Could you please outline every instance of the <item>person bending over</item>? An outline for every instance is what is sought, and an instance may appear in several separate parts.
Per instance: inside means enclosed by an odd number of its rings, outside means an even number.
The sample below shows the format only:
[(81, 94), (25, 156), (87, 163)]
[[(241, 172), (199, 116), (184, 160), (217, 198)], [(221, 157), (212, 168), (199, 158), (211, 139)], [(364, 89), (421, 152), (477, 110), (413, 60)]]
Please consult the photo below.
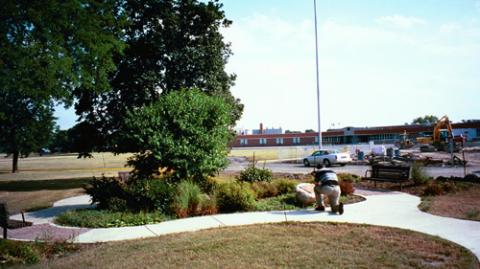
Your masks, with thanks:
[(314, 190), (316, 198), (316, 206), (315, 210), (320, 211), (325, 211), (324, 196), (327, 196), (331, 209), (333, 213), (339, 213), (340, 215), (344, 213), (344, 208), (343, 203), (339, 202), (341, 192), (336, 173), (332, 170), (326, 169), (320, 164), (316, 166), (319, 170), (312, 172), (315, 178), (315, 185)]

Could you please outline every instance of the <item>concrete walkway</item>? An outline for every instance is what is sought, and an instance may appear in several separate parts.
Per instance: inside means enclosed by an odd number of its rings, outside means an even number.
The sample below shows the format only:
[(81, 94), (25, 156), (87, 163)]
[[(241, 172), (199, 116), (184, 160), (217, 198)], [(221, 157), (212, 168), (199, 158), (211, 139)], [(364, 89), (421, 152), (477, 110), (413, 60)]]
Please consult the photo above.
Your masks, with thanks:
[[(26, 219), (35, 222), (33, 226), (20, 229), (9, 230), (9, 237), (13, 239), (26, 240), (42, 239), (46, 238), (67, 239), (81, 243), (103, 242), (150, 237), (173, 233), (195, 231), (211, 228), (231, 226), (290, 221), (306, 222), (321, 221), (367, 224), (395, 227), (417, 231), (441, 237), (457, 243), (471, 250), (480, 259), (480, 222), (463, 220), (436, 216), (421, 211), (417, 208), (421, 198), (400, 192), (380, 192), (357, 190), (356, 194), (366, 196), (366, 201), (345, 206), (345, 213), (341, 215), (333, 215), (328, 212), (319, 212), (312, 210), (277, 211), (267, 212), (255, 212), (228, 214), (222, 214), (174, 220), (156, 224), (131, 227), (90, 229), (80, 228), (59, 227), (51, 223), (53, 216), (69, 209), (89, 206), (89, 197), (85, 195), (66, 199), (55, 203), (53, 208), (26, 214)], [(11, 218), (22, 219), (18, 215)]]

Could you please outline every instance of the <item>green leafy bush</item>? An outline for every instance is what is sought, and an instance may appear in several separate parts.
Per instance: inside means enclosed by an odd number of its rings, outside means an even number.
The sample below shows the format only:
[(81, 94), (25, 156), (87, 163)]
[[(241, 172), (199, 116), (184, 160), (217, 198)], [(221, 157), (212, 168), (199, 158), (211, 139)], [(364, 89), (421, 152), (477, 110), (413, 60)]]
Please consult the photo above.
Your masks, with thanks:
[(175, 184), (172, 183), (166, 178), (139, 179), (130, 183), (128, 186), (129, 202), (129, 209), (135, 211), (149, 211), (158, 210), (166, 214), (171, 214), (171, 207), (174, 197), (176, 188)]
[(256, 165), (251, 165), (245, 169), (240, 172), (240, 174), (237, 179), (240, 181), (246, 182), (250, 182), (267, 181), (267, 182), (271, 181), (273, 176), (271, 170), (263, 168), (258, 168), (254, 166)]
[(120, 209), (126, 206), (126, 202), (122, 202), (127, 200), (126, 184), (118, 178), (113, 177), (109, 178), (102, 176), (104, 177), (98, 178), (94, 177), (85, 188), (87, 194), (89, 194), (92, 198), (92, 203), (96, 204), (98, 208), (103, 209)]
[(61, 225), (77, 227), (100, 228), (134, 226), (158, 223), (170, 219), (170, 218), (160, 212), (115, 212), (107, 210), (83, 209), (78, 210), (68, 211), (56, 217), (55, 223)]
[(5, 265), (24, 264), (31, 264), (35, 263), (39, 261), (39, 254), (31, 245), (26, 243), (0, 239), (0, 263)]
[(224, 98), (218, 95), (208, 95), (197, 89), (183, 89), (185, 90), (172, 91), (161, 95), (159, 100), (137, 110), (130, 111), (125, 119), (125, 124), (128, 131), (123, 134), (136, 150), (136, 154), (127, 162), (134, 167), (134, 173), (146, 177), (158, 173), (160, 166), (168, 170), (173, 181), (179, 182), (186, 179), (199, 183), (228, 165), (227, 157), (228, 149), (228, 143), (233, 138), (232, 125), (232, 112), (234, 108), (231, 104), (227, 103)]
[(202, 193), (200, 187), (196, 184), (190, 181), (184, 181), (177, 185), (176, 194), (174, 200), (173, 207), (175, 212), (177, 216), (182, 218), (185, 217), (197, 215), (199, 207), (202, 197)]
[(295, 189), (298, 183), (296, 180), (283, 178), (281, 179), (273, 180), (272, 182), (276, 187), (279, 195), (284, 194), (295, 192)]
[(278, 195), (278, 189), (276, 185), (271, 182), (259, 181), (257, 182), (253, 182), (251, 185), (252, 190), (255, 192), (256, 196), (257, 199), (261, 199), (276, 196)]
[(411, 179), (414, 181), (415, 185), (422, 185), (426, 184), (429, 180), (430, 179), (425, 170), (423, 165), (417, 162), (414, 162), (411, 167)]
[(248, 184), (240, 182), (232, 182), (219, 185), (216, 191), (216, 196), (218, 208), (220, 212), (227, 212), (248, 211), (254, 208), (255, 204), (255, 195), (253, 191)]

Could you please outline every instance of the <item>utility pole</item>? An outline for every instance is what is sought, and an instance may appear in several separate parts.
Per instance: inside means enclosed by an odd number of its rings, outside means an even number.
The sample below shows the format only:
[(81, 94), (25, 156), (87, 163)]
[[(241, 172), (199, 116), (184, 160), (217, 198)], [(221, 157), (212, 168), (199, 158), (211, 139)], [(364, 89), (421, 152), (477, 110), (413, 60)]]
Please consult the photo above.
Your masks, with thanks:
[(317, 100), (317, 110), (318, 130), (318, 143), (319, 149), (322, 149), (322, 137), (321, 130), (320, 109), (320, 99), (319, 78), (319, 73), (318, 52), (318, 44), (317, 23), (317, 17), (316, 0), (314, 0), (314, 15), (315, 21), (314, 19), (315, 27), (315, 42), (316, 62), (316, 80)]

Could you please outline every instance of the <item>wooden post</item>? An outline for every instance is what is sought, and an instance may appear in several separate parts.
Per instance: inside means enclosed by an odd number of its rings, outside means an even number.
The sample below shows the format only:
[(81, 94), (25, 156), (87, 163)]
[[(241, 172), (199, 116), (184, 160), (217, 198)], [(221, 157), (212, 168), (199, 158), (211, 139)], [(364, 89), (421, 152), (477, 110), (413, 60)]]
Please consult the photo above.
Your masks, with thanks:
[(7, 240), (8, 217), (9, 218), (6, 206), (5, 204), (0, 204), (0, 225), (3, 229), (3, 238)]

